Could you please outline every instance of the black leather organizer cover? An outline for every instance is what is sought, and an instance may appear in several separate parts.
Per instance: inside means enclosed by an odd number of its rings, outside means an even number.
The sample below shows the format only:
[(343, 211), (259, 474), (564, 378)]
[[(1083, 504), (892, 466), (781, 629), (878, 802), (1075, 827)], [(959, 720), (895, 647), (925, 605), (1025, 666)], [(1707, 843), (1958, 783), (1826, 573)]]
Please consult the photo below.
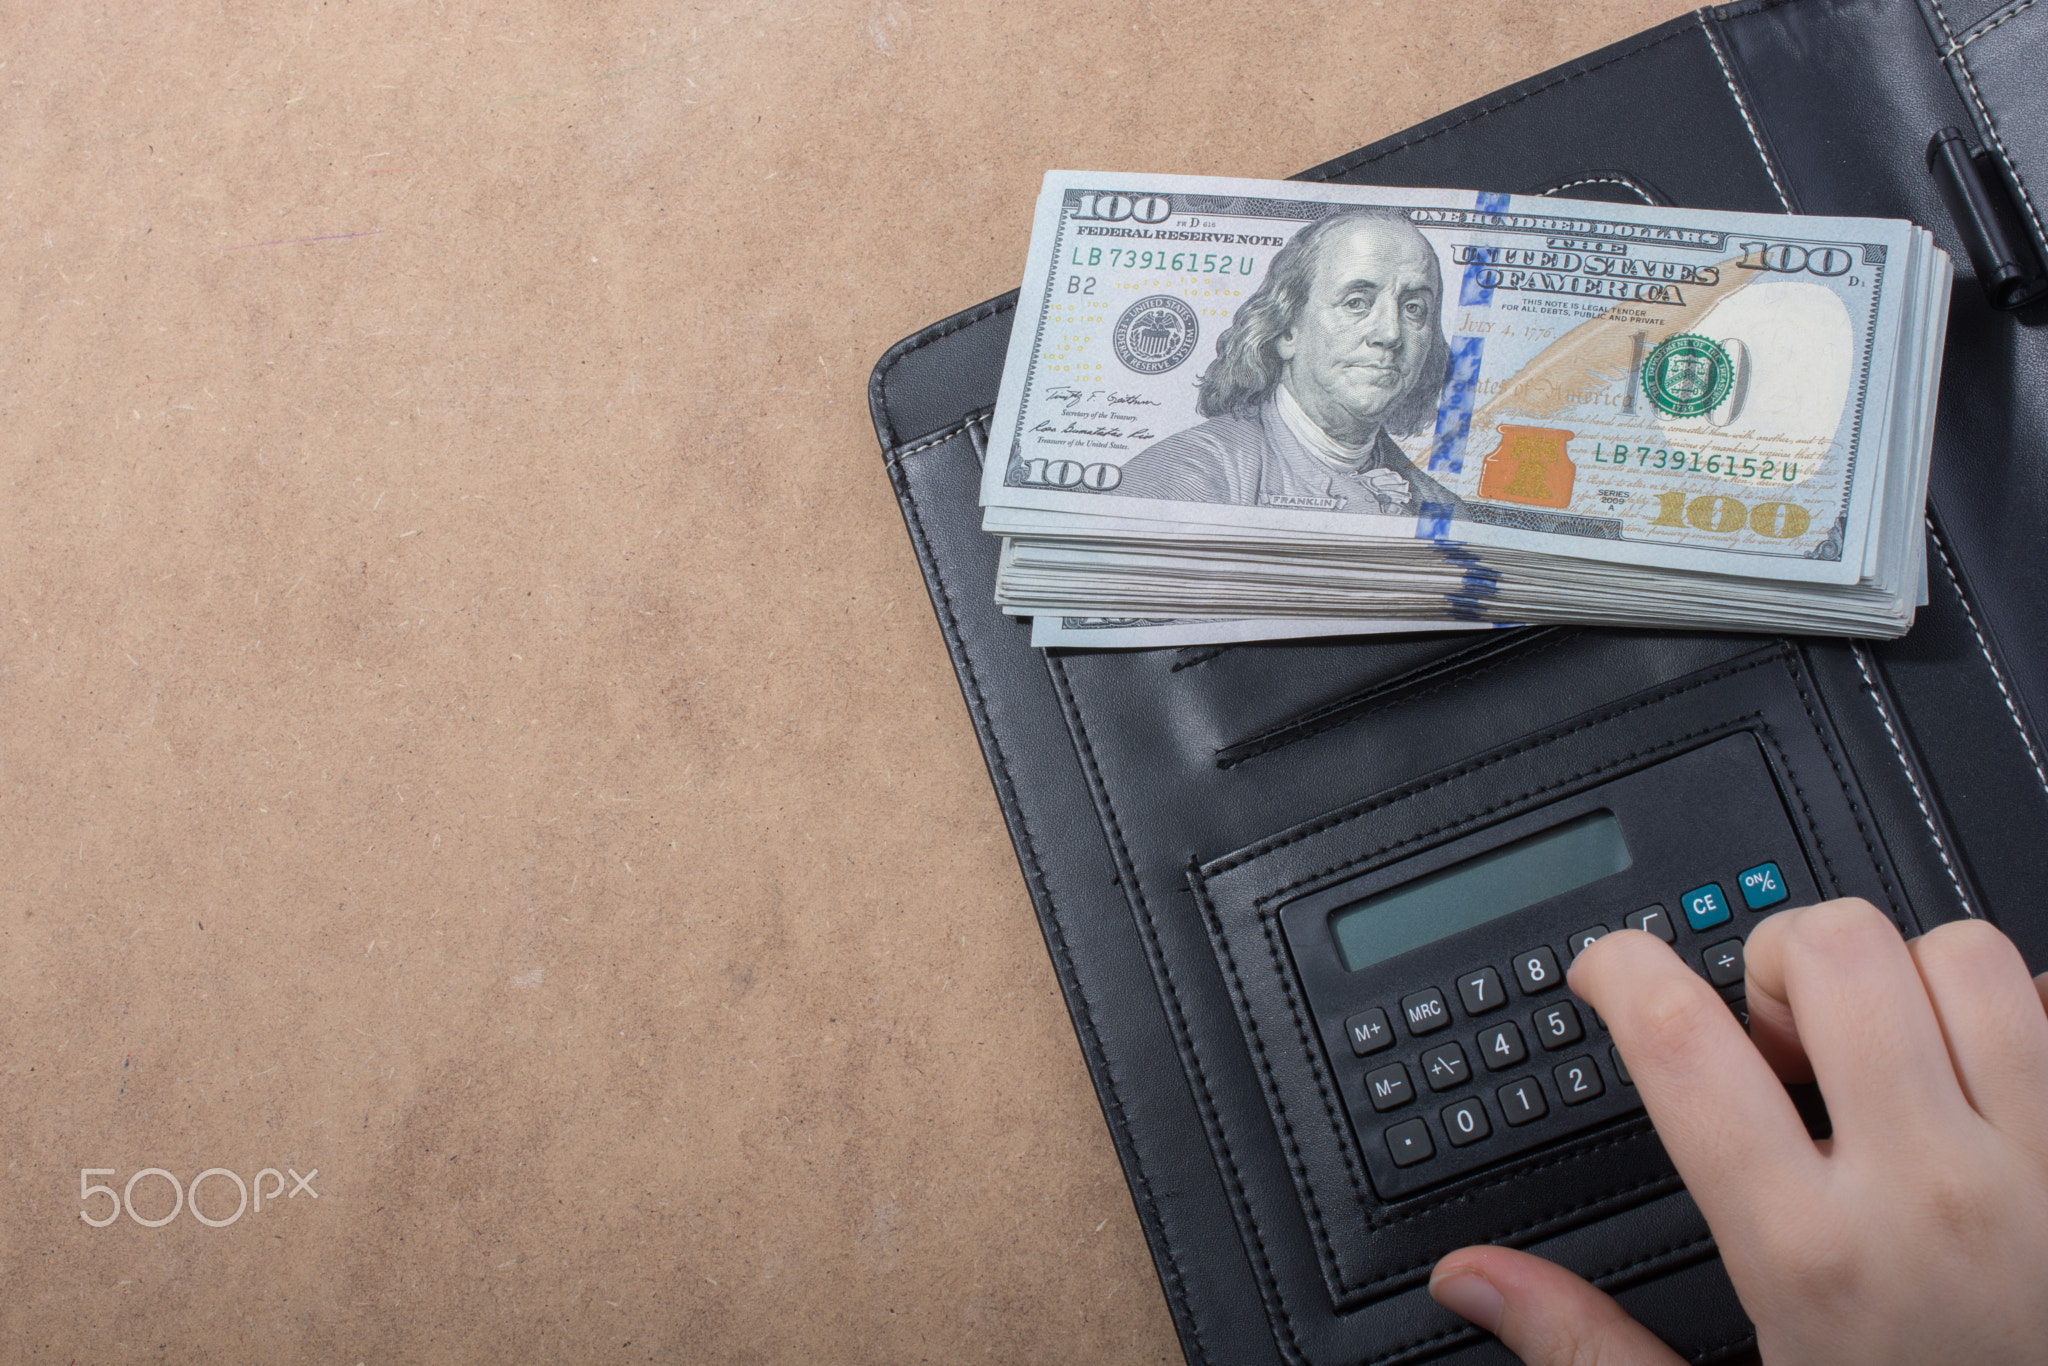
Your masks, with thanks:
[[(1754, 1342), (1704, 1223), (1640, 1112), (1391, 1201), (1377, 1193), (1278, 922), (1283, 901), (1738, 735), (1762, 757), (1799, 847), (1787, 855), (1822, 896), (1866, 896), (1912, 934), (1957, 916), (1987, 916), (2015, 938), (2036, 971), (2048, 966), (2048, 910), (2040, 902), (2048, 791), (2036, 718), (2048, 713), (2048, 346), (2041, 311), (1994, 311), (1925, 153), (1936, 132), (1960, 130), (1976, 185), (2038, 271), (2048, 191), (2048, 6), (2029, 0), (1792, 0), (1700, 11), (1312, 170), (1303, 179), (1546, 193), (1751, 211), (1907, 217), (1930, 228), (1957, 262), (1928, 515), (1930, 603), (1902, 641), (1871, 643), (1545, 627), (1512, 632), (1133, 652), (1041, 652), (991, 603), (998, 542), (980, 531), (976, 487), (1016, 296), (1003, 296), (930, 327), (887, 352), (870, 395), (885, 458), (1188, 1359), (1197, 1363), (1502, 1361), (1507, 1353), (1427, 1299), (1427, 1271), (1442, 1253), (1476, 1240), (1522, 1245), (1592, 1278), (1689, 1358), (1743, 1359)], [(1673, 821), (1742, 820), (1707, 801)]]

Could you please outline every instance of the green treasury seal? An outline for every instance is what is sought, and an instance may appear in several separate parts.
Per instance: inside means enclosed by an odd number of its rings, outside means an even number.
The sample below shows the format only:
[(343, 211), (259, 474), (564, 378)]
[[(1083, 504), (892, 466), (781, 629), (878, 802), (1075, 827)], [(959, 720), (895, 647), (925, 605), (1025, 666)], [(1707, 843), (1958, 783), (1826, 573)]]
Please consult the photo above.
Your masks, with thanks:
[(1645, 360), (1641, 373), (1642, 388), (1659, 410), (1674, 417), (1687, 418), (1708, 413), (1724, 400), (1733, 384), (1735, 367), (1728, 354), (1717, 342), (1697, 334), (1677, 334), (1660, 343)]

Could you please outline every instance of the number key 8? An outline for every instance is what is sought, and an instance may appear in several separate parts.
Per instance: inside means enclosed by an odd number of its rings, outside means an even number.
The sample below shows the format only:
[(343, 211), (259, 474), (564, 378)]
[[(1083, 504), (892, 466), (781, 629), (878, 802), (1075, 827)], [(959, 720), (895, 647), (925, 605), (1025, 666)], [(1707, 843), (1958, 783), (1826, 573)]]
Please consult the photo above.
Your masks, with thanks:
[(1563, 976), (1552, 950), (1546, 945), (1517, 954), (1514, 961), (1514, 969), (1521, 988), (1527, 994), (1533, 995), (1558, 985), (1562, 982)]

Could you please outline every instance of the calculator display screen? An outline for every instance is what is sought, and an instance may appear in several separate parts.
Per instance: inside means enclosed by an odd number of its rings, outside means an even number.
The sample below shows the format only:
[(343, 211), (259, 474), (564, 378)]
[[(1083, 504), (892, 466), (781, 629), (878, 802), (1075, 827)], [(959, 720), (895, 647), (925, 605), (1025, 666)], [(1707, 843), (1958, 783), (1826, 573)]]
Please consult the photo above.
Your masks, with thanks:
[(1632, 861), (1618, 821), (1609, 811), (1597, 811), (1343, 907), (1331, 913), (1329, 923), (1344, 965), (1354, 971), (1588, 884), (1629, 867)]

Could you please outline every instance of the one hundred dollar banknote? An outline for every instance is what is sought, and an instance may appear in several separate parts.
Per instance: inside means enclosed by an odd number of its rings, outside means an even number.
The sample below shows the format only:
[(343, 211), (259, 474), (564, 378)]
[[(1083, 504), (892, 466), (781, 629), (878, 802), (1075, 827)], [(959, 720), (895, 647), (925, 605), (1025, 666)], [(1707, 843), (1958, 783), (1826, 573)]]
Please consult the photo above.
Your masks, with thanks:
[[(983, 474), (984, 526), (1009, 538), (997, 598), (1018, 614), (1146, 622), (1202, 616), (1534, 620), (1572, 618), (1575, 586), (1606, 598), (1579, 618), (1614, 620), (1613, 592), (1645, 593), (1643, 620), (1673, 624), (1790, 594), (1802, 624), (1840, 613), (1846, 629), (1891, 633), (1908, 622), (1924, 564), (1919, 530), (1950, 268), (1926, 232), (1905, 221), (1738, 214), (1488, 193), (1054, 171), (1045, 179)], [(1695, 578), (1771, 581), (1751, 591), (1699, 591)], [(1307, 591), (1290, 591), (1300, 561), (1318, 565)]]

